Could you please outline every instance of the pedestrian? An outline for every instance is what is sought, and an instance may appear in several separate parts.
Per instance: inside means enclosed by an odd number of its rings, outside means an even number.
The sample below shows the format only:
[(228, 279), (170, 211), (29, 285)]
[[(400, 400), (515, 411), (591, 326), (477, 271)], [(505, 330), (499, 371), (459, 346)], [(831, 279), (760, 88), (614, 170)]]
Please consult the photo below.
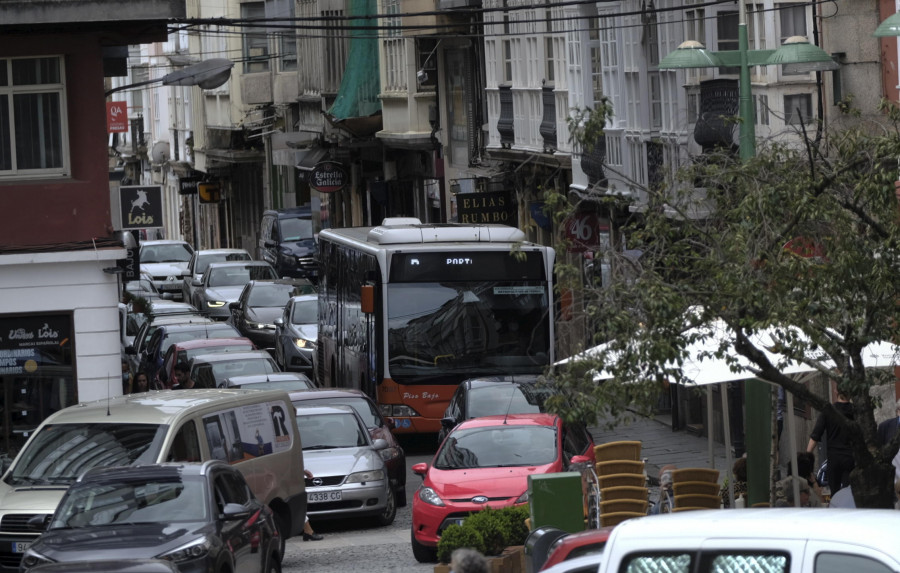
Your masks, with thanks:
[[(747, 494), (747, 457), (740, 457), (735, 460), (732, 467), (732, 475), (734, 496), (736, 505), (740, 508), (739, 500)], [(730, 508), (730, 501), (729, 486), (727, 481), (721, 486), (720, 493), (723, 508)]]
[(814, 454), (807, 452), (797, 452), (797, 475), (791, 474), (775, 483), (775, 507), (795, 507), (793, 482), (797, 482), (800, 495), (799, 507), (823, 507), (822, 494), (814, 475), (814, 467), (815, 459)]
[(147, 373), (144, 371), (138, 371), (134, 379), (131, 389), (131, 393), (138, 393), (145, 392), (149, 390), (149, 381)]
[(653, 504), (648, 513), (651, 515), (666, 513), (671, 513), (674, 506), (673, 479), (672, 473), (677, 467), (673, 463), (660, 468), (658, 478), (659, 488), (658, 499), (657, 503)]
[(489, 573), (489, 568), (486, 558), (477, 550), (470, 548), (458, 548), (453, 551), (451, 555), (450, 568), (451, 573)]
[[(849, 475), (855, 466), (852, 448), (849, 437), (849, 432), (836, 420), (830, 420), (823, 411), (818, 416), (807, 447), (807, 452), (813, 452), (818, 444), (824, 436), (826, 440), (827, 480), (831, 496), (841, 489), (850, 485)], [(845, 394), (838, 392), (837, 401), (832, 405), (846, 421), (852, 421), (854, 417), (853, 406)]]
[[(309, 521), (308, 514), (306, 517), (303, 529), (302, 536), (303, 541), (315, 541), (322, 540), (323, 536), (319, 534), (315, 533)], [(313, 474), (308, 470), (304, 469), (304, 474), (307, 480), (313, 480)]]
[(881, 447), (887, 446), (892, 440), (900, 427), (900, 402), (897, 402), (895, 406), (895, 416), (884, 421), (878, 425), (876, 435), (878, 442)]
[(189, 368), (187, 364), (183, 362), (179, 362), (174, 367), (174, 374), (176, 381), (172, 388), (174, 390), (195, 388), (195, 381), (189, 377)]

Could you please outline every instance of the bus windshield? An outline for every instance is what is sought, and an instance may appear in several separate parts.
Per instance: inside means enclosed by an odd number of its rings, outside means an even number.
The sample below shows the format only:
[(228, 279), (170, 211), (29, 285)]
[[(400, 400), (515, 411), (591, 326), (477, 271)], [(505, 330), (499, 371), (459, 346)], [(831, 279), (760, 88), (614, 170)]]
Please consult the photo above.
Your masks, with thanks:
[(393, 283), (387, 285), (388, 361), (391, 376), (396, 382), (411, 383), (450, 373), (463, 378), (494, 374), (540, 373), (550, 360), (550, 330), (547, 285), (540, 281), (489, 281)]

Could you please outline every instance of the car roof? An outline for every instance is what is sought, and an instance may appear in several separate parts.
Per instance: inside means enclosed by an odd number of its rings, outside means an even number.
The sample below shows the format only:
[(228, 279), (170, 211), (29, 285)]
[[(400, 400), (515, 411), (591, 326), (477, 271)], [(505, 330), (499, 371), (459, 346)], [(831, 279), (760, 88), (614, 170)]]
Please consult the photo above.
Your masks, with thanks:
[(359, 390), (353, 389), (339, 389), (332, 388), (328, 389), (314, 389), (290, 392), (289, 396), (292, 402), (301, 400), (333, 398), (352, 397), (358, 397), (369, 398), (366, 394)]
[(249, 255), (249, 252), (244, 249), (230, 248), (217, 248), (215, 249), (204, 249), (196, 251), (196, 255), (213, 254), (227, 254), (238, 253), (243, 254), (245, 253)]
[(177, 462), (159, 463), (131, 466), (105, 466), (95, 467), (83, 473), (77, 481), (81, 483), (97, 482), (101, 483), (113, 481), (131, 481), (150, 480), (175, 477), (182, 475), (196, 476), (207, 475), (212, 467), (218, 465), (229, 467), (227, 463), (216, 459), (201, 463), (189, 463)]
[(300, 285), (307, 286), (312, 284), (307, 278), (277, 278), (275, 279), (255, 279), (250, 281), (250, 284), (256, 285), (257, 284), (270, 284), (294, 286)]
[(242, 344), (248, 344), (253, 345), (250, 339), (242, 337), (234, 337), (232, 338), (204, 338), (175, 343), (173, 346), (179, 350), (185, 350), (209, 347), (214, 347), (235, 345)]
[(234, 329), (234, 327), (226, 323), (209, 320), (209, 322), (178, 322), (170, 324), (161, 324), (159, 328), (165, 328), (167, 332), (174, 332), (196, 330), (221, 330)]
[(276, 214), (279, 219), (284, 218), (293, 218), (299, 216), (311, 216), (311, 207), (290, 207), (278, 210), (268, 210), (263, 213), (267, 215)]
[(180, 325), (204, 325), (215, 324), (214, 320), (196, 313), (191, 314), (185, 313), (168, 313), (170, 314), (154, 315), (150, 327), (156, 327)]
[(314, 415), (337, 414), (351, 414), (358, 417), (358, 415), (350, 406), (334, 405), (320, 405), (312, 406), (302, 405), (295, 407), (297, 415)]
[(498, 376), (471, 378), (463, 381), (472, 388), (490, 385), (503, 384), (534, 384), (538, 382), (539, 375), (509, 375), (505, 376)]
[(619, 524), (611, 534), (607, 549), (623, 543), (626, 550), (632, 547), (653, 547), (660, 550), (675, 547), (686, 549), (698, 549), (709, 540), (722, 539), (738, 539), (743, 542), (761, 539), (768, 542), (791, 539), (813, 539), (825, 544), (834, 543), (850, 544), (896, 550), (896, 532), (900, 527), (900, 512), (891, 510), (824, 508), (755, 508), (747, 511), (721, 510), (699, 510), (633, 519)]
[(516, 414), (489, 416), (469, 419), (460, 423), (455, 430), (477, 427), (489, 427), (501, 425), (520, 425), (543, 426), (555, 426), (558, 416), (554, 414), (544, 413), (535, 413), (533, 414)]
[(228, 385), (236, 385), (269, 382), (300, 380), (303, 381), (311, 381), (308, 376), (301, 373), (293, 372), (276, 372), (278, 373), (259, 374), (236, 376), (228, 378), (224, 381)]
[(289, 302), (293, 303), (307, 301), (318, 301), (318, 294), (314, 294), (310, 293), (310, 294), (297, 295), (293, 296), (289, 299)]
[(214, 262), (209, 264), (208, 269), (224, 267), (235, 267), (258, 266), (271, 266), (271, 264), (265, 261), (255, 260), (246, 260), (242, 261), (230, 261)]
[(191, 389), (172, 391), (149, 391), (143, 393), (109, 397), (89, 402), (82, 402), (51, 414), (43, 423), (48, 424), (59, 423), (60, 417), (66, 423), (87, 424), (154, 424), (173, 425), (180, 417), (189, 416), (192, 408), (211, 406), (222, 410), (247, 404), (247, 397), (252, 396), (255, 401), (272, 401), (282, 399), (286, 393), (282, 390), (217, 389)]
[(207, 363), (226, 362), (240, 360), (251, 360), (263, 358), (273, 360), (271, 354), (264, 350), (246, 350), (248, 351), (229, 352), (210, 354), (201, 354), (196, 356), (191, 359), (191, 364)]
[(144, 241), (140, 241), (140, 247), (147, 246), (168, 244), (182, 244), (190, 246), (190, 245), (187, 241), (179, 240), (148, 240)]

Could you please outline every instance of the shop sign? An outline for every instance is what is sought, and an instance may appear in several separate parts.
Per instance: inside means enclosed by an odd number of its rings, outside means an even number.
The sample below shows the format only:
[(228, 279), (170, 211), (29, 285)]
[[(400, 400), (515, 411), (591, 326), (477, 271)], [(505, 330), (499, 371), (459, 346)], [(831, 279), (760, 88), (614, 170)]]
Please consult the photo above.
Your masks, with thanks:
[(501, 224), (513, 226), (517, 226), (517, 220), (515, 207), (508, 191), (499, 191), (497, 192), (471, 193), (462, 193), (457, 195), (457, 209), (459, 222), (467, 224)]
[(0, 317), (0, 375), (30, 374), (36, 372), (41, 366), (68, 366), (71, 362), (71, 319), (69, 315), (20, 315)]
[(311, 188), (323, 193), (333, 193), (341, 190), (346, 186), (348, 178), (346, 171), (341, 163), (333, 161), (324, 161), (316, 164), (311, 171), (309, 178), (309, 184)]
[(163, 227), (162, 186), (123, 186), (118, 188), (120, 193), (120, 211), (122, 219), (122, 230)]
[(604, 234), (608, 232), (608, 226), (601, 224), (601, 220), (597, 213), (577, 213), (567, 218), (564, 223), (564, 231), (566, 239), (569, 245), (568, 252), (583, 252), (596, 250), (601, 244), (601, 240)]
[(107, 116), (108, 132), (112, 133), (129, 132), (129, 124), (127, 112), (127, 102), (121, 101), (106, 102), (107, 110)]
[(198, 193), (198, 185), (202, 182), (202, 177), (198, 176), (191, 176), (187, 177), (181, 177), (178, 181), (180, 195), (192, 195)]

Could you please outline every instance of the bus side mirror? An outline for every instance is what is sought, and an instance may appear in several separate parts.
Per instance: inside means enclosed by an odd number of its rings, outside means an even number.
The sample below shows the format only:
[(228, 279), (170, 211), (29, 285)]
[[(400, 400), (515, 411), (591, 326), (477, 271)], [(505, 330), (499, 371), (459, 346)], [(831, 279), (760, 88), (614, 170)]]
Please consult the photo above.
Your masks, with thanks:
[(374, 285), (363, 285), (361, 288), (361, 311), (366, 314), (370, 314), (374, 313)]

